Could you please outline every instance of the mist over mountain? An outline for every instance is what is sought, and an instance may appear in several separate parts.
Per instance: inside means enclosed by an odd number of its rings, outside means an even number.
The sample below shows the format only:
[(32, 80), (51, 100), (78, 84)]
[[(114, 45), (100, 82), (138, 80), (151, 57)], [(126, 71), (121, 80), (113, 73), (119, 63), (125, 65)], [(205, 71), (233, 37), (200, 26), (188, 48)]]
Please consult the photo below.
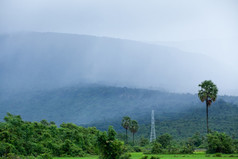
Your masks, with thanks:
[[(202, 81), (208, 79), (212, 79), (217, 85), (219, 89), (225, 86), (227, 80), (232, 74), (221, 64), (209, 57), (202, 54), (196, 54), (182, 51), (172, 47), (122, 39), (84, 35), (56, 33), (49, 33), (29, 32), (25, 33), (5, 34), (0, 36), (0, 116), (2, 120), (7, 112), (22, 116), (23, 119), (29, 121), (39, 121), (43, 119), (50, 121), (54, 121), (59, 125), (64, 122), (72, 122), (80, 125), (89, 126), (95, 126), (102, 130), (107, 129), (108, 125), (114, 125), (116, 129), (120, 131), (120, 121), (123, 116), (129, 116), (137, 120), (142, 124), (141, 133), (145, 133), (150, 123), (150, 114), (152, 109), (155, 110), (160, 122), (166, 126), (171, 121), (175, 127), (178, 122), (182, 123), (191, 122), (189, 114), (197, 109), (202, 113), (194, 119), (196, 122), (203, 119), (203, 111), (204, 103), (201, 103), (195, 93), (198, 89), (198, 84)], [(233, 111), (228, 127), (224, 126), (224, 130), (230, 128), (237, 119), (234, 114), (238, 111), (237, 108), (238, 98), (230, 96), (218, 97), (236, 105), (232, 106)], [(174, 127), (168, 128), (164, 127), (160, 132), (167, 132), (174, 129)], [(187, 126), (182, 126), (173, 134), (187, 134), (179, 130)], [(229, 109), (223, 109), (228, 111), (220, 120), (228, 118), (229, 114)], [(238, 128), (235, 126), (234, 130), (227, 132), (232, 133)], [(193, 126), (190, 131), (193, 133)], [(226, 104), (220, 104), (221, 107)]]
[(201, 54), (193, 54), (184, 52), (174, 48), (159, 45), (155, 45), (134, 41), (103, 37), (99, 37), (84, 35), (64, 34), (60, 33), (42, 33), (33, 32), (29, 33), (25, 33), (5, 34), (0, 36), (0, 72), (1, 76), (0, 85), (1, 91), (5, 90), (9, 92), (28, 90), (40, 90), (56, 88), (82, 83), (101, 83), (116, 86), (123, 86), (141, 88), (163, 89), (174, 92), (196, 92), (198, 83), (206, 79), (211, 79), (217, 84), (219, 88), (223, 86), (222, 83), (226, 83), (223, 78), (229, 76), (229, 70), (224, 70), (221, 64), (206, 56)]
[[(87, 126), (95, 126), (101, 130), (107, 130), (109, 125), (113, 125), (118, 132), (125, 132), (121, 125), (122, 116), (129, 116), (139, 122), (140, 128), (138, 134), (149, 137), (151, 116), (151, 110), (155, 110), (155, 114), (157, 134), (169, 133), (178, 138), (186, 138), (193, 135), (195, 132), (206, 133), (205, 119), (205, 103), (201, 103), (197, 95), (189, 94), (181, 94), (171, 93), (155, 90), (140, 89), (121, 87), (117, 87), (98, 85), (85, 85), (83, 86), (74, 86), (48, 90), (16, 93), (8, 96), (0, 96), (0, 120), (1, 122), (8, 112), (17, 115), (21, 115), (22, 119), (28, 121), (40, 121), (44, 119), (48, 121), (53, 121), (58, 125), (69, 122), (86, 127)], [(218, 96), (217, 100), (209, 109), (210, 125), (213, 130), (216, 130), (226, 132), (231, 135), (236, 134), (235, 136), (237, 137), (238, 124), (237, 123), (238, 119), (237, 115), (238, 111), (238, 97), (228, 96)]]

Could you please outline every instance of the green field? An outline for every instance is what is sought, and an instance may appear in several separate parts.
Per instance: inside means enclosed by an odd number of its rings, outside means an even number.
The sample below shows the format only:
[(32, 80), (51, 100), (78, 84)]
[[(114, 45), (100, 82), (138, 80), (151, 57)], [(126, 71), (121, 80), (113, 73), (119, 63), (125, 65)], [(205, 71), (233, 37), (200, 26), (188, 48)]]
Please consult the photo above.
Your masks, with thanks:
[[(211, 158), (216, 159), (214, 158), (221, 159), (238, 159), (238, 154), (222, 154), (222, 156), (220, 157), (214, 157), (214, 155), (213, 154), (207, 155), (203, 153), (196, 153), (194, 154), (167, 154), (151, 155), (146, 155), (149, 156), (157, 156), (161, 158), (159, 159), (209, 159)], [(131, 159), (139, 159), (143, 156), (146, 156), (142, 153), (131, 153), (132, 156)], [(88, 157), (76, 157), (73, 159), (98, 159), (98, 156), (90, 156)], [(53, 158), (56, 159), (71, 159), (74, 157), (56, 157), (58, 158)]]

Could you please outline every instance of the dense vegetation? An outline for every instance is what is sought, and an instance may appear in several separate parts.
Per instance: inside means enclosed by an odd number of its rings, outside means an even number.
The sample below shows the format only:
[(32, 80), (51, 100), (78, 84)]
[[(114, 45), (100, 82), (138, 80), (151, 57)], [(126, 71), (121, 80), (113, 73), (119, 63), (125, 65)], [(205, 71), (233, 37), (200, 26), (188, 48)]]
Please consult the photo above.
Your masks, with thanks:
[(79, 86), (65, 87), (64, 88), (41, 91), (34, 91), (15, 93), (0, 92), (0, 116), (2, 120), (6, 113), (10, 112), (14, 114), (20, 114), (24, 120), (33, 121), (39, 121), (43, 119), (50, 121), (55, 121), (57, 125), (61, 124), (63, 122), (72, 122), (76, 124), (86, 124), (99, 120), (103, 122), (109, 119), (117, 118), (121, 120), (122, 117), (127, 115), (137, 120), (136, 116), (150, 114), (152, 109), (159, 110), (165, 112), (180, 112), (192, 106), (191, 103), (200, 103), (196, 95), (186, 94), (176, 94), (153, 90), (137, 89), (116, 87), (93, 85)]
[(70, 123), (63, 123), (58, 127), (52, 122), (47, 122), (45, 119), (40, 122), (31, 122), (23, 121), (20, 116), (15, 116), (11, 114), (6, 114), (8, 115), (4, 118), (5, 122), (0, 122), (0, 156), (9, 155), (7, 154), (12, 153), (17, 155), (32, 156), (37, 156), (42, 154), (56, 156), (83, 156), (86, 154), (98, 154), (97, 145), (97, 135), (99, 131), (95, 128), (86, 128), (80, 127)]
[[(182, 138), (183, 139), (187, 138), (198, 132), (202, 134), (206, 133), (205, 109), (204, 104), (199, 101), (197, 95), (187, 94), (178, 94), (152, 90), (126, 88), (92, 85), (81, 87), (70, 87), (45, 91), (31, 92), (26, 92), (19, 94), (6, 95), (0, 92), (0, 120), (3, 119), (7, 112), (11, 112), (13, 114), (20, 114), (23, 119), (29, 121), (40, 121), (43, 119), (50, 121), (54, 121), (58, 126), (64, 122), (69, 122), (84, 126), (95, 126), (100, 130), (107, 130), (109, 125), (112, 125), (118, 133), (124, 133), (125, 131), (120, 125), (123, 116), (129, 116), (139, 122), (140, 128), (136, 134), (135, 138), (142, 135), (147, 138), (149, 136), (150, 130), (151, 110), (155, 110), (156, 128), (156, 134), (161, 135), (168, 132), (176, 139)], [(238, 97), (224, 96), (218, 96), (217, 100), (211, 108), (209, 108), (209, 121), (210, 129), (226, 133), (231, 136), (234, 135), (237, 139), (238, 125), (238, 106), (237, 108)]]
[(192, 154), (196, 148), (206, 148), (208, 153), (233, 153), (238, 152), (238, 140), (232, 138), (224, 133), (213, 132), (204, 137), (198, 133), (185, 140), (175, 141), (171, 135), (167, 134), (159, 135), (154, 143), (149, 143), (148, 138), (141, 137), (137, 141), (135, 145), (129, 142), (128, 144), (124, 145), (123, 141), (117, 140), (115, 130), (111, 127), (109, 127), (108, 132), (101, 132), (94, 127), (88, 128), (84, 128), (71, 123), (64, 123), (57, 127), (54, 122), (47, 122), (45, 119), (40, 122), (31, 122), (23, 121), (20, 116), (16, 116), (8, 113), (4, 120), (6, 121), (0, 123), (0, 156), (12, 156), (16, 155), (21, 156), (39, 156), (43, 158), (49, 158), (52, 156), (84, 156), (89, 154), (94, 155), (99, 155), (103, 159), (109, 159), (113, 158), (118, 159), (128, 158), (131, 156), (125, 152), (143, 152), (146, 154)]
[[(159, 110), (155, 111), (155, 124), (156, 132), (157, 136), (167, 133), (173, 136), (174, 140), (182, 140), (186, 139), (190, 137), (194, 134), (198, 132), (202, 135), (206, 135), (206, 113), (205, 115), (206, 109), (204, 105), (202, 107), (194, 106), (194, 108), (190, 108), (181, 112), (164, 112)], [(238, 115), (237, 117), (238, 111), (238, 106), (235, 104), (228, 103), (221, 99), (216, 101), (210, 109), (209, 116), (209, 126), (212, 131), (224, 132), (230, 136), (234, 138), (238, 138)], [(147, 115), (137, 114), (137, 120), (140, 126), (140, 127), (135, 137), (138, 139), (142, 136), (149, 139), (150, 131), (150, 114), (148, 111)], [(121, 139), (123, 139), (124, 129), (120, 125), (121, 119), (115, 119), (108, 121), (100, 122), (96, 122), (88, 126), (95, 126), (101, 130), (107, 130), (108, 125), (112, 125), (122, 135)], [(129, 138), (132, 138), (132, 135), (130, 133)]]

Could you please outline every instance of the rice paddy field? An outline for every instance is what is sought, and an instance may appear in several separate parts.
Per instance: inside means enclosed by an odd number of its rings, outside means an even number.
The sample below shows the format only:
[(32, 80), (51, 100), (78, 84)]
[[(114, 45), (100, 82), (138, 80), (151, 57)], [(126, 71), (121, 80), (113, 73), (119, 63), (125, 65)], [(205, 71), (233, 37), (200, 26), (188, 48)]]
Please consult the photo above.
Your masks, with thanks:
[[(210, 154), (208, 155), (204, 153), (185, 154), (169, 154), (149, 155), (141, 153), (131, 153), (131, 159), (139, 159), (144, 156), (148, 156), (148, 159), (150, 159), (151, 156), (155, 156), (160, 158), (161, 159), (216, 159), (214, 158), (221, 159), (238, 159), (238, 154), (222, 154), (219, 157), (214, 154)], [(98, 156), (90, 156), (86, 157), (63, 157), (53, 158), (56, 159), (98, 159)]]

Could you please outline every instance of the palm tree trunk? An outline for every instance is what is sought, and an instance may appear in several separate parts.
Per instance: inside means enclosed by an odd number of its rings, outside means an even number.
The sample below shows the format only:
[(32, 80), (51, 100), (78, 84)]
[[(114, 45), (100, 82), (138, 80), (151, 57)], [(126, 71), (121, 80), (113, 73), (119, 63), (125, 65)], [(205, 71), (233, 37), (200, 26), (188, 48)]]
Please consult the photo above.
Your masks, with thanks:
[(127, 128), (126, 130), (126, 144), (128, 140), (127, 133)]
[(133, 134), (133, 147), (134, 145), (134, 132)]
[(206, 115), (207, 129), (207, 135), (209, 132), (208, 119), (208, 99), (206, 102)]

